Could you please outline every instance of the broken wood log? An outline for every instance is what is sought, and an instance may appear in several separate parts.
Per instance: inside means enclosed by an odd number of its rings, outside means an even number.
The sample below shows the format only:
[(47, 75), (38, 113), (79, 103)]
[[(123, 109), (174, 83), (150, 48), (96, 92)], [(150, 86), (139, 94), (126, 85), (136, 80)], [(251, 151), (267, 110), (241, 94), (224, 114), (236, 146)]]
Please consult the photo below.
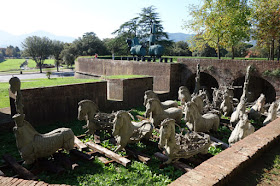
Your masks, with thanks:
[(76, 155), (75, 156), (87, 161), (90, 161), (94, 159), (94, 157), (88, 154), (82, 152), (76, 149), (72, 149), (71, 151), (70, 149), (70, 154)]
[(136, 158), (144, 163), (148, 163), (150, 161), (150, 157), (147, 157), (149, 156), (139, 151), (131, 149), (127, 147), (125, 147), (126, 152), (132, 155), (133, 155), (134, 158)]
[[(172, 162), (172, 165), (176, 168), (185, 172), (187, 172), (193, 169), (192, 167), (179, 161), (175, 161), (177, 162)], [(167, 161), (168, 159), (169, 158), (165, 155), (159, 152), (156, 152), (154, 155), (162, 161)]]
[(99, 153), (103, 154), (107, 157), (125, 166), (129, 165), (131, 162), (130, 160), (119, 155), (114, 152), (103, 147), (99, 145), (92, 142), (87, 142), (86, 145), (90, 148), (99, 152)]
[(222, 145), (220, 146), (224, 149), (228, 148), (230, 146), (226, 143), (225, 143), (222, 141), (212, 136), (210, 136), (210, 140), (220, 144)]
[(0, 176), (5, 176), (5, 175), (0, 169)]
[(98, 157), (99, 160), (106, 165), (110, 163), (115, 162), (115, 160), (108, 160), (104, 157), (100, 156), (102, 157)]
[(14, 158), (8, 154), (5, 154), (2, 156), (3, 158), (12, 168), (21, 178), (28, 180), (37, 180), (38, 178), (25, 168), (18, 164), (16, 160), (14, 159), (16, 158)]
[(83, 138), (85, 138), (86, 134), (82, 134), (78, 136), (75, 136), (80, 139)]
[(75, 136), (74, 137), (74, 142), (79, 149), (80, 150), (82, 151), (87, 149), (87, 146)]

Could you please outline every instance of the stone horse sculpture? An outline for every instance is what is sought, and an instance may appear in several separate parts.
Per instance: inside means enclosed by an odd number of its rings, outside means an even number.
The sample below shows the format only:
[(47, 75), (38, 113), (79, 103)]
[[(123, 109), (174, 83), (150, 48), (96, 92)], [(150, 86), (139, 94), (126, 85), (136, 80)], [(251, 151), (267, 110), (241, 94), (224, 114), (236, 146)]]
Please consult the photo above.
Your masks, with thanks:
[(194, 95), (191, 100), (193, 102), (196, 104), (198, 109), (201, 114), (203, 113), (204, 107), (204, 100), (206, 97), (206, 93), (207, 92), (203, 91), (200, 90), (198, 95)]
[(209, 130), (217, 131), (220, 123), (220, 119), (218, 115), (213, 113), (207, 113), (203, 115), (202, 116), (196, 104), (192, 101), (191, 101), (187, 103), (184, 111), (185, 113), (185, 121), (187, 121), (187, 126), (188, 126), (190, 130), (192, 130), (196, 132), (209, 132)]
[(241, 140), (247, 136), (253, 133), (254, 133), (255, 129), (253, 125), (251, 125), (248, 119), (248, 118), (247, 114), (240, 113), (240, 117), (239, 121), (232, 132), (230, 136), (228, 141), (230, 145), (230, 146), (235, 143)]
[(58, 149), (63, 148), (68, 151), (74, 148), (74, 134), (72, 130), (68, 128), (59, 128), (45, 134), (41, 134), (36, 131), (29, 122), (24, 120), (25, 114), (17, 114), (13, 116), (16, 125), (13, 129), (16, 139), (17, 147), (19, 151), (21, 156), (24, 160), (26, 164), (32, 164), (36, 159), (49, 156), (55, 153)]
[(175, 161), (181, 158), (189, 158), (199, 153), (205, 154), (208, 153), (208, 149), (210, 145), (210, 136), (208, 134), (192, 132), (184, 135), (180, 134), (175, 134), (175, 121), (176, 120), (167, 118), (161, 123), (160, 131), (159, 132), (160, 134), (159, 147), (164, 149), (165, 153), (168, 157), (168, 160), (163, 164), (168, 164), (175, 160)]
[(192, 101), (191, 100), (191, 95), (187, 87), (183, 86), (181, 86), (178, 91), (178, 100), (182, 103), (180, 104), (184, 106), (186, 102)]
[(178, 108), (172, 107), (168, 109), (164, 110), (161, 105), (159, 100), (154, 98), (148, 99), (146, 107), (145, 117), (150, 117), (151, 119), (152, 124), (156, 127), (160, 125), (161, 121), (162, 121), (167, 118), (171, 118), (176, 120), (176, 123), (180, 123), (183, 113), (182, 115), (182, 110)]
[(246, 99), (245, 97), (241, 97), (239, 104), (237, 106), (235, 111), (231, 114), (230, 123), (233, 127), (238, 123), (239, 119), (239, 115), (241, 114), (245, 114), (246, 108)]
[[(159, 103), (161, 103), (161, 107), (164, 109), (167, 109), (173, 107), (178, 107), (178, 103), (176, 101), (168, 100), (167, 101), (161, 102)], [(153, 98), (158, 99), (159, 101), (159, 99), (156, 93), (155, 93), (151, 90), (147, 90), (146, 92), (145, 90), (144, 101), (144, 106), (146, 106), (147, 102), (148, 99)]]
[(261, 116), (264, 112), (265, 111), (264, 107), (265, 103), (265, 95), (263, 94), (262, 93), (258, 99), (257, 99), (256, 103), (252, 106), (248, 115), (249, 119), (258, 120), (259, 120)]
[(265, 120), (264, 119), (263, 125), (266, 125), (271, 122), (277, 118), (277, 109), (279, 105), (279, 102), (273, 102), (270, 106), (268, 111), (268, 115)]
[(86, 120), (87, 124), (86, 126), (88, 129), (89, 130), (85, 133), (94, 134), (95, 130), (99, 129), (100, 127), (99, 128), (95, 122), (94, 123), (94, 118), (96, 114), (98, 111), (98, 107), (93, 101), (89, 100), (83, 100), (78, 103), (78, 120)]
[(133, 117), (129, 112), (123, 111), (118, 111), (113, 122), (113, 131), (112, 133), (116, 140), (118, 145), (116, 150), (114, 151), (116, 152), (120, 151), (122, 149), (129, 143), (135, 143), (139, 141), (143, 138), (149, 139), (152, 134), (153, 128), (154, 128), (151, 122), (147, 120), (143, 120), (140, 122), (134, 122), (130, 120), (134, 118)]
[(234, 107), (233, 109), (233, 104), (232, 97), (230, 95), (226, 94), (223, 95), (223, 100), (220, 106), (220, 110), (223, 112), (224, 116), (227, 116), (232, 114)]

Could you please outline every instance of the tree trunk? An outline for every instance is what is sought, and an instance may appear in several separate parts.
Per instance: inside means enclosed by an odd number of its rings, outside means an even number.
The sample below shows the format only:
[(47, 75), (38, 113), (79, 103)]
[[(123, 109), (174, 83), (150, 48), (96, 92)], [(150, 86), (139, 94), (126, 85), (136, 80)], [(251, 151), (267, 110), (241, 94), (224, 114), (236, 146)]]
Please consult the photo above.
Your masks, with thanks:
[(235, 51), (234, 50), (234, 46), (232, 44), (232, 59), (234, 59)]
[(272, 39), (271, 46), (271, 60), (274, 60), (274, 39)]
[(278, 47), (277, 58), (278, 63), (280, 59), (280, 38), (278, 41)]
[(57, 72), (59, 72), (59, 62), (57, 61), (56, 60)]
[(217, 51), (218, 59), (221, 59), (220, 52), (219, 38), (219, 37), (218, 35), (217, 46)]
[(42, 73), (42, 63), (40, 59), (39, 64), (40, 73)]

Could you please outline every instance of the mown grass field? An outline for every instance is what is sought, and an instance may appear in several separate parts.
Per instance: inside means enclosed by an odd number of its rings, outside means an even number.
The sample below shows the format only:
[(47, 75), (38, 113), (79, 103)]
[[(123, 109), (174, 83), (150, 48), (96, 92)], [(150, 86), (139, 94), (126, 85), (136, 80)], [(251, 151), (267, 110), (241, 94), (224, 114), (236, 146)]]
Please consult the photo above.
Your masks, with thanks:
[[(81, 83), (87, 82), (100, 81), (97, 79), (77, 79), (73, 77), (64, 77), (62, 78), (53, 78), (49, 79), (45, 78), (39, 79), (35, 79), (25, 80), (21, 81), (21, 89), (30, 88), (43, 87), (54, 86), (70, 84)], [(9, 95), (8, 91), (9, 87), (10, 86), (8, 82), (3, 82), (5, 83), (0, 83), (0, 108), (10, 107), (9, 106)]]

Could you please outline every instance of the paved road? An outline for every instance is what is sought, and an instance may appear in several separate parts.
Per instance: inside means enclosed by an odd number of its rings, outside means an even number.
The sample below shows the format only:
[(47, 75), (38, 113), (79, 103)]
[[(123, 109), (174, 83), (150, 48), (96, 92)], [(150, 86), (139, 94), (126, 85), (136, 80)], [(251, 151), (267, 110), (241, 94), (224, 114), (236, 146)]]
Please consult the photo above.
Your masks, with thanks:
[[(0, 75), (0, 82), (8, 82), (11, 77), (15, 76), (22, 80), (25, 79), (32, 79), (45, 78), (47, 77), (45, 72), (41, 73), (24, 73), (23, 71), (23, 74), (14, 74), (4, 75)], [(74, 71), (67, 71), (65, 72), (52, 72), (51, 77), (74, 76)]]

